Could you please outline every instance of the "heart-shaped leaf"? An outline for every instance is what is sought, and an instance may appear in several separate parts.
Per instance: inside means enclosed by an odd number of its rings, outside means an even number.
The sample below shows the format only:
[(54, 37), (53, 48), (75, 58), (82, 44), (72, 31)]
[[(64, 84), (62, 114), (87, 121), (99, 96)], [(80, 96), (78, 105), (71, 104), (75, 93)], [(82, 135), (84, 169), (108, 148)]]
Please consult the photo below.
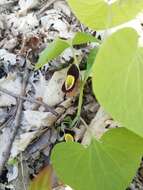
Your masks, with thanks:
[(143, 121), (143, 48), (138, 46), (138, 36), (135, 30), (130, 28), (126, 28), (118, 31), (111, 36), (105, 41), (99, 51), (96, 58), (95, 64), (93, 67), (93, 86), (94, 92), (99, 102), (112, 117), (119, 122), (125, 127), (126, 127), (139, 135), (143, 136), (143, 125), (142, 127)]
[(92, 190), (90, 189), (99, 190), (124, 190), (128, 186), (135, 174), (139, 165), (143, 151), (143, 140), (138, 136), (124, 128), (119, 128), (117, 129), (113, 129), (109, 131), (103, 136), (99, 142), (94, 139), (87, 149), (80, 144), (71, 142), (58, 144), (54, 149), (52, 155), (52, 162), (57, 173), (60, 178), (65, 183), (69, 185), (75, 190)]
[(73, 11), (80, 21), (87, 26), (96, 30), (101, 29), (109, 28), (123, 23), (128, 21), (134, 18), (137, 14), (139, 12), (143, 9), (143, 1), (141, 0), (116, 0), (115, 2), (111, 3), (111, 1), (109, 2), (105, 2), (105, 0), (88, 0), (90, 1), (82, 0), (67, 0)]

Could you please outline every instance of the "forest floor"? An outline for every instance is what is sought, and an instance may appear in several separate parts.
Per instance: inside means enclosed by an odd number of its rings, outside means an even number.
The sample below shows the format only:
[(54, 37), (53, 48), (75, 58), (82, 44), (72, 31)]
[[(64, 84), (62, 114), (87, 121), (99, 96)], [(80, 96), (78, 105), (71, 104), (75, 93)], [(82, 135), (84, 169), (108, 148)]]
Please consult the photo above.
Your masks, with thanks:
[[(34, 68), (40, 53), (47, 45), (51, 41), (58, 37), (66, 39), (72, 38), (77, 31), (87, 31), (99, 38), (102, 39), (102, 34), (92, 31), (85, 27), (75, 18), (70, 9), (64, 0), (0, 0), (0, 171), (1, 175), (0, 180), (0, 190), (15, 190), (28, 189), (29, 183), (44, 167), (51, 164), (50, 157), (52, 149), (56, 143), (64, 141), (64, 134), (69, 133), (73, 136), (75, 141), (81, 142), (86, 133), (86, 129), (85, 122), (90, 128), (94, 126), (97, 138), (99, 137), (109, 128), (117, 127), (117, 123), (112, 120), (104, 111), (97, 102), (92, 92), (91, 79), (88, 80), (84, 90), (83, 105), (81, 115), (82, 120), (73, 128), (69, 130), (69, 125), (76, 115), (78, 103), (78, 95), (67, 97), (62, 91), (62, 86), (66, 76), (67, 68), (73, 60), (72, 52), (68, 49), (58, 58), (48, 63), (41, 69), (35, 72)], [(76, 46), (76, 55), (80, 61), (80, 69), (84, 71), (86, 57), (92, 45)], [(133, 181), (128, 190), (143, 190), (143, 169), (142, 163)], [(53, 189), (69, 189), (61, 185), (53, 172)], [(54, 114), (58, 112), (58, 116)]]

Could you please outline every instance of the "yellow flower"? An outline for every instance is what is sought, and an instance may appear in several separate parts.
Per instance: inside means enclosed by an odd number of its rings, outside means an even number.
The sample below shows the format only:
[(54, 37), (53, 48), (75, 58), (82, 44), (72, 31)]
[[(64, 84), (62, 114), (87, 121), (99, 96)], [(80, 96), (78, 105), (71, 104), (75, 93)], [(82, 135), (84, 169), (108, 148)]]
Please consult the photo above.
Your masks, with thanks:
[(64, 135), (65, 141), (68, 142), (73, 142), (74, 140), (73, 136), (70, 134), (68, 133)]

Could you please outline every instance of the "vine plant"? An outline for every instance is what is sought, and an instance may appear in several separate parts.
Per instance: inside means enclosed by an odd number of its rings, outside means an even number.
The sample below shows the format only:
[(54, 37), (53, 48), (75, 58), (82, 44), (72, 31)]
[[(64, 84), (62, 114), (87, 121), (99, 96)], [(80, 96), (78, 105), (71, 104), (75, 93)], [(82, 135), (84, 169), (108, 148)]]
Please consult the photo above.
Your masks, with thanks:
[[(80, 116), (80, 113), (82, 101), (83, 87), (90, 73), (91, 74), (94, 93), (99, 102), (112, 117), (121, 124), (121, 128), (112, 129), (107, 132), (98, 141), (94, 136), (89, 147), (85, 147), (79, 143), (71, 142), (60, 143), (56, 145), (52, 152), (52, 163), (57, 174), (64, 183), (69, 185), (76, 190), (125, 190), (130, 183), (136, 172), (142, 157), (143, 151), (143, 73), (143, 48), (138, 45), (139, 37), (136, 31), (131, 28), (124, 28), (118, 30), (111, 35), (107, 36), (100, 46), (98, 52), (96, 48), (92, 50), (89, 56), (87, 64), (87, 70), (82, 80), (80, 97), (79, 100), (79, 108), (76, 119)], [(108, 34), (108, 29), (126, 22), (134, 18), (143, 8), (143, 0), (118, 0), (114, 1), (94, 0), (87, 1), (81, 0), (67, 0), (72, 10), (80, 21), (87, 26), (95, 30), (104, 30)], [(58, 38), (50, 44), (42, 53), (36, 66), (38, 68), (60, 55), (65, 49), (70, 47), (73, 49), (74, 45), (93, 42), (97, 42), (97, 39), (89, 34), (78, 32), (72, 40), (63, 40)], [(70, 85), (74, 84), (74, 78), (70, 77), (69, 84)], [(75, 58), (74, 64), (78, 65)]]

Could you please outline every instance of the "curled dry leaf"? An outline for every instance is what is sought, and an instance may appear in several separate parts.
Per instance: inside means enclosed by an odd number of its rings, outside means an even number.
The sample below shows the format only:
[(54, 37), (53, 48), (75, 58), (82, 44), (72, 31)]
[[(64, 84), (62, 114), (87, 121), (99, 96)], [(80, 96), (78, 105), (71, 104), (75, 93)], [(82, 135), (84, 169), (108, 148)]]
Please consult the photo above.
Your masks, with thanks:
[(49, 82), (46, 89), (45, 90), (44, 96), (43, 99), (44, 102), (51, 106), (53, 106), (61, 102), (62, 101), (63, 101), (64, 94), (61, 89), (62, 88), (62, 84), (64, 80), (66, 72), (66, 69), (59, 71), (54, 73), (53, 77), (52, 78)]
[(51, 81), (46, 81), (44, 77), (41, 74), (39, 81), (37, 83), (33, 84), (35, 88), (35, 98), (41, 97), (44, 100), (42, 101), (46, 103), (50, 106), (54, 106), (62, 101), (63, 101), (64, 94), (61, 89), (62, 87), (62, 85), (66, 75), (66, 69), (63, 69), (63, 70), (55, 72), (50, 80)]
[[(116, 126), (120, 127), (119, 123), (116, 122), (111, 119), (110, 115), (106, 113), (104, 109), (101, 106), (95, 116), (91, 122), (89, 126), (89, 128), (93, 135), (95, 135), (96, 139), (100, 139), (102, 136), (108, 129), (118, 127)], [(90, 135), (89, 131), (86, 131), (83, 138), (82, 143), (83, 144), (85, 145), (90, 144), (91, 139), (91, 135)], [(107, 127), (108, 126), (110, 127)]]
[(50, 119), (51, 117), (52, 119), (52, 114), (49, 112), (43, 112), (37, 111), (27, 110), (23, 112), (23, 115), (21, 124), (22, 126), (20, 127), (24, 130), (23, 131), (27, 132), (28, 131), (34, 131), (42, 129), (46, 127), (47, 127), (51, 126)]
[(8, 182), (10, 182), (16, 179), (18, 175), (18, 166), (19, 165), (15, 164), (11, 166), (9, 166), (9, 171), (7, 176), (8, 180)]
[[(12, 53), (10, 53), (5, 49), (0, 49), (0, 60), (1, 60), (5, 63), (3, 64), (9, 65), (7, 64), (14, 65), (16, 64), (16, 55)], [(9, 44), (10, 46), (12, 42), (8, 41), (10, 44)], [(15, 43), (14, 40), (13, 43)], [(5, 46), (7, 45), (6, 43)]]
[[(27, 15), (23, 17), (19, 17), (14, 14), (7, 15), (6, 20), (8, 29), (9, 28), (11, 28), (11, 31), (14, 36), (17, 36), (19, 33), (27, 35), (27, 34), (31, 32), (38, 26), (39, 26), (39, 23), (37, 19), (36, 15), (32, 14), (34, 13), (31, 13), (27, 14)], [(10, 27), (13, 26), (12, 28)]]
[(21, 10), (19, 12), (20, 15), (24, 15), (28, 12), (27, 11), (38, 6), (38, 0), (19, 0), (19, 5)]
[[(9, 51), (13, 50), (16, 46), (17, 44), (17, 38), (13, 38), (12, 36), (12, 38), (8, 40), (4, 43), (3, 48), (8, 50)], [(11, 56), (12, 57), (12, 54), (14, 58), (14, 56), (17, 56), (15, 55), (11, 53), (9, 53), (9, 60)], [(8, 53), (7, 52), (7, 54), (8, 54)]]
[(42, 129), (43, 129), (46, 127), (50, 127), (53, 121), (53, 117), (55, 120), (55, 116), (52, 116), (52, 114), (48, 112), (43, 112), (37, 111), (28, 110), (24, 111), (22, 115), (21, 128), (18, 135), (17, 135), (12, 147), (11, 154), (11, 158), (15, 158), (20, 152), (24, 151), (29, 144), (38, 136), (41, 134)]
[[(42, 129), (46, 128), (51, 127), (58, 118), (51, 113), (49, 112), (44, 112), (29, 110), (25, 110), (22, 114), (21, 128), (13, 144), (12, 150), (11, 153), (11, 157), (13, 157), (17, 156), (20, 152), (25, 150), (25, 149), (30, 143), (37, 135), (40, 135)], [(64, 94), (61, 89), (66, 73), (66, 69), (63, 70), (55, 72), (50, 81), (46, 81), (42, 75), (39, 81), (35, 86), (36, 95), (37, 99), (39, 96), (42, 97), (43, 101), (48, 104), (53, 106), (54, 105), (59, 104), (63, 99)], [(3, 88), (7, 89), (12, 92), (14, 91), (16, 94), (20, 94), (21, 86), (21, 81), (19, 77), (18, 78), (16, 74), (9, 74), (8, 77), (0, 79), (0, 84)], [(16, 104), (16, 100), (13, 97), (3, 94), (0, 97), (0, 105), (3, 106), (9, 106), (15, 104)], [(66, 106), (68, 108), (71, 104), (71, 103), (70, 99), (62, 104), (65, 108), (56, 108), (57, 113), (60, 115), (65, 111)]]
[(34, 179), (31, 183), (29, 189), (30, 190), (40, 190), (38, 189), (43, 190), (52, 190), (53, 176), (53, 169), (51, 165), (48, 166), (44, 168), (44, 169), (39, 172), (39, 173)]
[[(4, 76), (1, 80), (0, 78), (0, 86), (3, 88), (12, 92), (15, 92), (16, 94), (20, 94), (21, 90), (21, 81), (20, 77), (17, 76), (16, 73), (9, 73), (7, 77), (5, 78)], [(16, 105), (16, 99), (11, 96), (10, 96), (6, 94), (0, 93), (0, 106), (3, 107), (7, 106)]]
[[(14, 141), (11, 153), (11, 158), (12, 158), (16, 157), (19, 153), (25, 150), (26, 148), (30, 143), (33, 140), (42, 133), (42, 129), (52, 127), (57, 120), (59, 116), (63, 114), (65, 111), (65, 109), (67, 109), (71, 106), (72, 100), (73, 99), (69, 99), (60, 104), (60, 107), (58, 107), (54, 110), (60, 115), (56, 117), (56, 116), (49, 112), (32, 111), (30, 110), (24, 111), (23, 114), (21, 124), (21, 128), (19, 132), (19, 134), (17, 134), (15, 141)], [(0, 146), (3, 145), (3, 140), (1, 143), (0, 141)], [(53, 138), (55, 138), (54, 135)], [(4, 134), (6, 135), (5, 132)], [(52, 142), (52, 139), (51, 140)], [(55, 142), (55, 139), (54, 140)]]
[(17, 137), (14, 142), (11, 150), (11, 154), (10, 159), (12, 159), (16, 157), (19, 153), (24, 151), (25, 149), (36, 136), (36, 132), (37, 134), (36, 130), (35, 132), (30, 132), (24, 133), (19, 136), (18, 135), (18, 139)]
[(71, 33), (69, 31), (69, 23), (63, 18), (62, 20), (61, 17), (62, 15), (60, 11), (52, 9), (47, 11), (46, 10), (46, 15), (41, 18), (41, 22), (42, 26), (46, 31), (51, 30), (57, 31), (55, 36), (54, 37), (52, 32), (52, 39), (57, 36), (57, 33), (59, 37), (67, 38), (71, 37)]

